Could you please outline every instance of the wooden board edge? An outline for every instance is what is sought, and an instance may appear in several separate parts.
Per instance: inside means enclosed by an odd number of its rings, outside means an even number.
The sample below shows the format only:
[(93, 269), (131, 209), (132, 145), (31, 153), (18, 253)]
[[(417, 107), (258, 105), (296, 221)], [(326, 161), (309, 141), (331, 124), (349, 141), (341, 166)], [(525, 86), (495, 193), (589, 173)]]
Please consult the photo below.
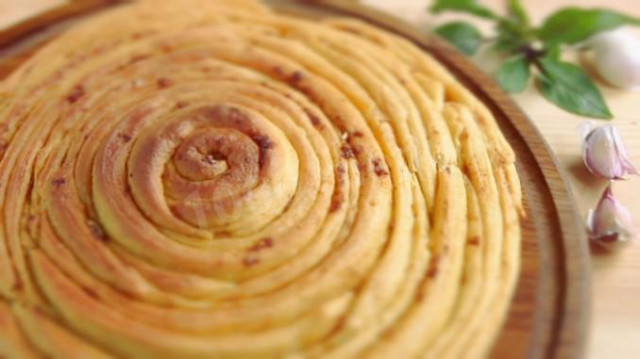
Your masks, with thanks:
[(465, 56), (446, 42), (436, 37), (423, 33), (401, 20), (373, 8), (354, 2), (348, 2), (337, 0), (302, 0), (301, 2), (314, 6), (326, 7), (356, 17), (408, 39), (429, 52), (450, 70), (456, 77), (467, 85), (484, 84), (471, 89), (494, 113), (508, 119), (530, 149), (537, 147), (538, 151), (531, 151), (545, 180), (559, 223), (561, 243), (555, 243), (565, 263), (558, 273), (561, 294), (557, 301), (558, 310), (554, 325), (555, 336), (544, 358), (582, 358), (585, 354), (590, 318), (590, 271), (588, 242), (575, 199), (565, 175), (551, 149), (536, 126), (490, 76), (481, 71)]
[[(471, 88), (494, 113), (508, 119), (529, 148), (538, 148), (538, 151), (531, 151), (545, 180), (548, 191), (553, 201), (553, 209), (558, 217), (561, 243), (555, 243), (566, 262), (557, 275), (560, 281), (559, 285), (562, 292), (557, 302), (558, 310), (553, 327), (555, 338), (545, 357), (566, 358), (580, 358), (584, 356), (589, 320), (590, 279), (589, 252), (585, 232), (578, 214), (576, 203), (567, 181), (553, 153), (534, 124), (502, 89), (487, 75), (480, 71), (468, 71), (477, 68), (467, 58), (445, 42), (435, 37), (427, 35), (402, 21), (382, 12), (353, 1), (327, 0), (297, 0), (303, 4), (322, 7), (359, 18), (410, 40), (433, 55), (451, 71), (456, 77), (467, 85), (472, 84)], [(85, 2), (72, 2), (27, 20), (0, 32), (0, 48), (20, 39), (42, 30), (51, 24), (93, 11), (100, 8), (124, 2), (128, 0), (89, 0)], [(483, 84), (482, 88), (476, 84)]]
[(127, 0), (83, 0), (81, 1), (72, 1), (68, 3), (57, 6), (27, 19), (0, 31), (0, 50), (10, 44), (20, 40), (59, 22), (73, 17), (78, 16), (123, 2)]

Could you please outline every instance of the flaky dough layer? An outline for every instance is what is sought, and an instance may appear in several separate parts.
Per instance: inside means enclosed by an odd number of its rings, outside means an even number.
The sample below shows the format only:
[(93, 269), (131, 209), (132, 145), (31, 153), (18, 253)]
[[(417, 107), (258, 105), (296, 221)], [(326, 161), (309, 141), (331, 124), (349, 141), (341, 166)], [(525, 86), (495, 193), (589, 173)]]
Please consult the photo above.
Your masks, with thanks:
[(359, 21), (348, 19), (309, 20), (276, 13), (255, 1), (171, 0), (142, 2), (121, 6), (80, 23), (44, 47), (0, 85), (0, 358), (476, 358), (486, 354), (506, 314), (519, 269), (521, 195), (513, 153), (489, 111), (440, 64), (408, 41)]

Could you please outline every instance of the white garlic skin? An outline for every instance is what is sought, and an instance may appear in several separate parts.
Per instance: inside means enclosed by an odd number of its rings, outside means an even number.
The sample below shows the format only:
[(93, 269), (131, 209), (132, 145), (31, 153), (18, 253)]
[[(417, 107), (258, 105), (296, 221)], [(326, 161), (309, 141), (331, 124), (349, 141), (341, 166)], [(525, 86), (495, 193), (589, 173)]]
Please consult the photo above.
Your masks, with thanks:
[(580, 129), (583, 134), (583, 158), (585, 165), (589, 171), (598, 176), (612, 180), (626, 179), (628, 175), (639, 175), (638, 171), (630, 160), (630, 156), (626, 146), (616, 127), (611, 125), (607, 125), (595, 127), (592, 122), (585, 122)]
[(640, 37), (635, 36), (626, 29), (623, 28), (602, 33), (593, 38), (589, 42), (594, 51), (594, 63), (595, 67), (603, 79), (613, 86), (629, 90), (640, 90)]
[(609, 184), (603, 193), (595, 209), (589, 211), (587, 221), (587, 226), (591, 240), (606, 249), (612, 249), (625, 244), (632, 240), (634, 236), (633, 230), (634, 226), (632, 216), (629, 210), (618, 201), (614, 196), (612, 192), (611, 184)]

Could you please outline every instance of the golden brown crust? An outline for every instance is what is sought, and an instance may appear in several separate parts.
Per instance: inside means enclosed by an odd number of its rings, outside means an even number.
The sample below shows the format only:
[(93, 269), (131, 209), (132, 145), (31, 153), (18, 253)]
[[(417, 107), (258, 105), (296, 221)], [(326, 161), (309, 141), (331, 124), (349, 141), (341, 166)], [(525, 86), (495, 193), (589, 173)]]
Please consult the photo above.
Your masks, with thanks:
[(434, 59), (403, 39), (352, 19), (329, 19), (319, 22), (277, 14), (255, 1), (168, 0), (160, 3), (145, 1), (115, 9), (79, 25), (52, 42), (0, 84), (0, 144), (0, 220), (0, 356), (21, 357), (249, 358), (478, 357), (486, 353), (506, 314), (518, 272), (520, 188), (514, 166), (515, 157), (488, 110)]

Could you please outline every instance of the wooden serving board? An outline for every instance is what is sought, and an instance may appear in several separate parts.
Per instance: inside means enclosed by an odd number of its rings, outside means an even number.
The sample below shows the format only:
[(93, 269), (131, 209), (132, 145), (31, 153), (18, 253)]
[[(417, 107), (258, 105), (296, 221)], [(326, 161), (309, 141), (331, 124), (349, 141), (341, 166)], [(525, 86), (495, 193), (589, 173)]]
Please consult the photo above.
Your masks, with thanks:
[[(589, 309), (589, 255), (586, 236), (567, 182), (559, 171), (557, 161), (535, 126), (498, 85), (460, 53), (442, 40), (424, 33), (384, 14), (351, 1), (339, 0), (269, 0), (277, 9), (312, 16), (340, 15), (357, 17), (409, 39), (437, 58), (488, 106), (517, 155), (517, 164), (522, 183), (527, 216), (522, 222), (523, 243), (522, 250), (522, 269), (518, 286), (507, 321), (492, 351), (491, 358), (578, 358), (584, 355)], [(7, 75), (31, 54), (65, 28), (79, 19), (88, 17), (106, 7), (118, 5), (122, 1), (106, 0), (75, 1), (37, 16), (0, 32), (0, 79)]]

